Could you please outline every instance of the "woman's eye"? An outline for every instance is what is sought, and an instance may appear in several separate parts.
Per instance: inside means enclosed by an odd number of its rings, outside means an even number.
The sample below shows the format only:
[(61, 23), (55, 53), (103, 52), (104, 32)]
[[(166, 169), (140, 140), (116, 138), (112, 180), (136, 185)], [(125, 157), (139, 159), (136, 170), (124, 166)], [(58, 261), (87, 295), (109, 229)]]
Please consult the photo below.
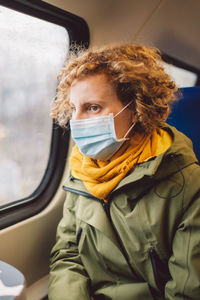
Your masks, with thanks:
[(90, 108), (91, 111), (96, 112), (99, 110), (99, 106), (97, 105), (91, 105)]

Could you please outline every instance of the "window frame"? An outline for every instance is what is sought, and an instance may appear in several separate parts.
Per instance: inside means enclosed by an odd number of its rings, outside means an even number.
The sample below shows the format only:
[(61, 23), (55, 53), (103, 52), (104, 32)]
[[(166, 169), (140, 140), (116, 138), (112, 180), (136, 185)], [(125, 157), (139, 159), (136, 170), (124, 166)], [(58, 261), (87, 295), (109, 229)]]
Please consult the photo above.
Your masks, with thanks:
[(197, 80), (195, 86), (200, 86), (200, 69), (199, 69), (184, 62), (167, 54), (163, 52), (162, 53), (161, 55), (163, 60), (167, 63), (175, 66), (185, 70), (190, 71), (196, 74), (197, 74)]
[[(17, 223), (33, 216), (37, 214), (45, 208), (51, 200), (56, 192), (64, 171), (65, 165), (65, 161), (67, 157), (69, 145), (70, 134), (69, 130), (61, 128), (53, 120), (51, 142), (49, 156), (47, 166), (42, 179), (39, 185), (31, 195), (25, 198), (14, 201), (0, 207), (0, 229), (2, 229)], [(84, 19), (40, 0), (34, 0), (30, 1), (24, 0), (0, 0), (0, 5), (37, 18), (62, 26), (66, 29), (69, 35), (69, 46), (72, 42), (74, 43), (83, 45), (88, 48), (89, 44), (90, 36), (88, 26)]]

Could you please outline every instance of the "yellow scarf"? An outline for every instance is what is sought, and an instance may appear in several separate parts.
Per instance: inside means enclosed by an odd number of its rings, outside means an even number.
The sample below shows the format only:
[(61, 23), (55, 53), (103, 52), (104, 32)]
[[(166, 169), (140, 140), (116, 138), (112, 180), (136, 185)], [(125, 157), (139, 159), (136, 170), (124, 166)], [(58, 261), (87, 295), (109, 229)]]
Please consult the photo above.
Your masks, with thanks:
[(104, 200), (106, 203), (106, 197), (129, 172), (133, 170), (136, 163), (141, 163), (166, 151), (171, 146), (172, 142), (171, 136), (164, 130), (160, 129), (159, 131), (156, 130), (149, 136), (135, 134), (130, 140), (126, 141), (111, 159), (106, 161), (94, 160), (80, 153), (76, 144), (73, 148), (70, 160), (70, 166), (73, 176), (82, 180), (85, 186), (90, 193), (98, 198)]

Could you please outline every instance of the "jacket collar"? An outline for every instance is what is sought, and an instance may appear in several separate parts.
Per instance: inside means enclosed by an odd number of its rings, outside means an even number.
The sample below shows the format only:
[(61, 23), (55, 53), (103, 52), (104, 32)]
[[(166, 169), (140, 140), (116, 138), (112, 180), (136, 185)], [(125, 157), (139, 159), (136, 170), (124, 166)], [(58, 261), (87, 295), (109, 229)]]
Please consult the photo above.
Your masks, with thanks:
[(137, 188), (133, 190), (132, 194), (136, 197), (143, 191), (151, 187), (151, 186), (175, 173), (180, 171), (189, 165), (195, 163), (199, 163), (193, 151), (192, 147), (192, 143), (190, 139), (189, 139), (175, 128), (166, 124), (166, 126), (162, 128), (170, 133), (169, 134), (172, 136), (173, 141), (171, 147), (165, 152), (138, 165), (132, 173), (124, 178), (112, 192), (113, 194), (128, 185), (133, 184), (137, 182)]

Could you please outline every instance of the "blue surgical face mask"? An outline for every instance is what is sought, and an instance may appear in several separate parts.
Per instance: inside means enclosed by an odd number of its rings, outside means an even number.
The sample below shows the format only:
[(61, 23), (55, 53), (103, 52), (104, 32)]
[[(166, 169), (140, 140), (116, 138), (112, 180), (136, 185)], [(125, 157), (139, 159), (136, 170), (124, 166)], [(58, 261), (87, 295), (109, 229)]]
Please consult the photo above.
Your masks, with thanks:
[(132, 129), (136, 123), (133, 123), (125, 135), (122, 139), (117, 139), (115, 131), (114, 122), (114, 118), (118, 116), (121, 112), (129, 106), (132, 101), (126, 105), (123, 109), (114, 116), (113, 117), (113, 113), (105, 116), (100, 116), (87, 119), (75, 120), (70, 120), (71, 135), (77, 146), (80, 152), (86, 156), (91, 158), (105, 161), (111, 158), (119, 149), (122, 145), (127, 139), (126, 137)]

